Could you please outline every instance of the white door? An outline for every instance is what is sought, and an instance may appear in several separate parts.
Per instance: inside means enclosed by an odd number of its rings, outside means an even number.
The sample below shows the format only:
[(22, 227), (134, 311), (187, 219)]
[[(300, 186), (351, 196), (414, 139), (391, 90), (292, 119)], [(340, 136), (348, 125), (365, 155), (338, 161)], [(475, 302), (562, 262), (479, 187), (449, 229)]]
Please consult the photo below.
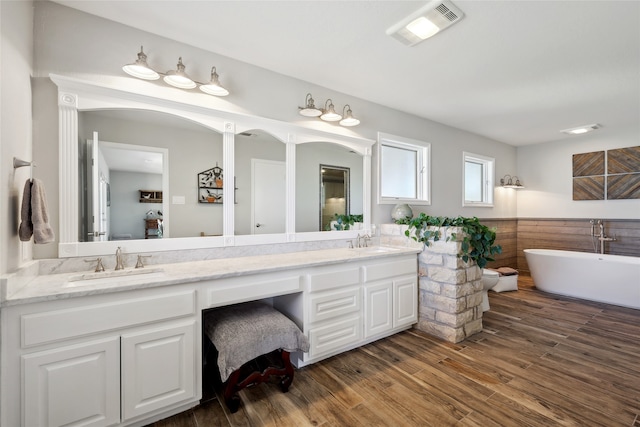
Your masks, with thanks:
[(286, 221), (286, 173), (285, 162), (259, 159), (252, 159), (252, 202), (251, 206), (252, 234), (265, 234), (284, 233)]
[(88, 178), (90, 183), (88, 186), (91, 190), (91, 198), (89, 205), (91, 208), (89, 214), (89, 223), (92, 224), (89, 232), (88, 241), (103, 241), (107, 240), (107, 234), (106, 225), (108, 221), (107, 215), (107, 209), (106, 181), (100, 176), (100, 172), (98, 132), (93, 131), (93, 140), (90, 142), (91, 150), (91, 160), (89, 174)]
[(195, 349), (196, 322), (190, 321), (150, 330), (122, 335), (122, 403), (123, 421), (184, 401), (195, 398), (197, 394), (196, 385), (196, 377), (201, 373), (197, 368)]
[(29, 354), (22, 357), (24, 385), (24, 397), (22, 401), (24, 417), (22, 426), (111, 426), (120, 422), (120, 341), (119, 336), (83, 344)]

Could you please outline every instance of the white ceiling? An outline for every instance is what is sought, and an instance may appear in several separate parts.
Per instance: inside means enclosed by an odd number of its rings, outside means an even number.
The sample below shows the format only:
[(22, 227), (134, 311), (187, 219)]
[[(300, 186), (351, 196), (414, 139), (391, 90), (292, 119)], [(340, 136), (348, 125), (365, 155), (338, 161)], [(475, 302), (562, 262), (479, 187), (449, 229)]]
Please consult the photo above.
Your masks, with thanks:
[(640, 1), (624, 1), (516, 1), (453, 0), (466, 15), (462, 20), (439, 34), (413, 47), (408, 47), (386, 35), (384, 30), (427, 3), (421, 1), (135, 1), (55, 1), (80, 10), (357, 97), (485, 136), (516, 146), (575, 138), (561, 134), (559, 130), (595, 123), (602, 125), (601, 133), (623, 129), (638, 129), (640, 120)]

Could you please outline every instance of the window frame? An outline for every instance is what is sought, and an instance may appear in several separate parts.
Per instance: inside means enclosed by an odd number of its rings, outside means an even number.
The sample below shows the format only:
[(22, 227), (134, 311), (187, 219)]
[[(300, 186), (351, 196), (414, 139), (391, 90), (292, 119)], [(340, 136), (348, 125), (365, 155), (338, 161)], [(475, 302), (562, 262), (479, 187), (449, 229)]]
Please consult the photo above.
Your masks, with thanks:
[[(463, 152), (462, 171), (462, 207), (494, 207), (495, 168), (495, 158), (468, 152)], [(482, 187), (482, 192), (481, 201), (474, 201), (466, 200), (466, 166), (467, 162), (482, 164), (482, 179), (484, 183)]]
[[(379, 131), (377, 145), (377, 182), (378, 186), (377, 191), (377, 198), (378, 204), (388, 204), (409, 203), (415, 205), (431, 205), (431, 144), (426, 142), (380, 132)], [(382, 154), (384, 146), (410, 151), (415, 153), (416, 163), (415, 175), (416, 181), (416, 197), (401, 197), (386, 195), (382, 195), (382, 183), (384, 179), (383, 162)]]

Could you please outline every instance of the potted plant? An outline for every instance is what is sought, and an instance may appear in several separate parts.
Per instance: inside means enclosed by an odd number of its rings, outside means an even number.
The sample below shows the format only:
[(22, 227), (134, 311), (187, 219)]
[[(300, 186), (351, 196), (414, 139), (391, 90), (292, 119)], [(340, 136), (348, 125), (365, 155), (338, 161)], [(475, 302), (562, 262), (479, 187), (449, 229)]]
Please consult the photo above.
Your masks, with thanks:
[[(456, 218), (427, 216), (424, 212), (415, 218), (403, 220), (395, 222), (410, 225), (404, 234), (416, 241), (422, 242), (428, 247), (431, 241), (438, 241), (442, 238), (441, 233), (441, 227), (458, 227), (462, 230), (461, 249), (457, 256), (465, 262), (474, 261), (480, 268), (484, 268), (489, 261), (494, 261), (493, 255), (502, 253), (502, 247), (494, 244), (496, 237), (495, 231), (480, 223), (477, 217), (470, 218), (460, 216)], [(452, 232), (446, 237), (446, 241), (459, 239), (456, 232)]]
[(361, 224), (363, 220), (363, 215), (334, 214), (334, 220), (330, 224), (330, 230), (348, 230), (352, 228), (359, 229), (356, 224)]

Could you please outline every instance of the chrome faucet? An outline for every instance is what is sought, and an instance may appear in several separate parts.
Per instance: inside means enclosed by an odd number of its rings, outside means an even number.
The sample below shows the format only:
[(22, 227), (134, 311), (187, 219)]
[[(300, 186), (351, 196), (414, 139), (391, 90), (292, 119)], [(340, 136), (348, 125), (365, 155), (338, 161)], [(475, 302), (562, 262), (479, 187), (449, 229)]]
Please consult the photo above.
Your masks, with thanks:
[(118, 247), (116, 251), (116, 263), (115, 270), (120, 270), (124, 269), (124, 266), (122, 256), (122, 252), (121, 247)]
[(368, 244), (371, 238), (368, 234), (365, 234), (361, 236), (359, 233), (357, 236), (356, 245), (356, 247), (359, 248), (368, 247)]

